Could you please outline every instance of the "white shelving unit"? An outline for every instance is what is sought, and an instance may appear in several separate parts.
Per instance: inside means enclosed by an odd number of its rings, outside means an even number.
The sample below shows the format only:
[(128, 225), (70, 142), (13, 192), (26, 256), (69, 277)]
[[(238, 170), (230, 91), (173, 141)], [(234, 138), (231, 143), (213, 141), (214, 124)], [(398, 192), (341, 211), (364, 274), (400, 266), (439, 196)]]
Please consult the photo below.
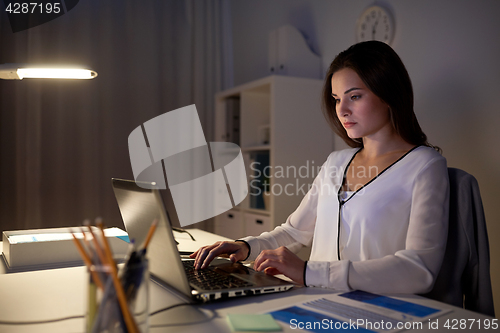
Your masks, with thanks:
[[(281, 76), (270, 76), (219, 93), (215, 95), (216, 118), (216, 141), (232, 141), (240, 145), (245, 162), (249, 179), (249, 194), (243, 202), (231, 210), (215, 218), (215, 233), (230, 238), (235, 239), (250, 235), (257, 235), (285, 222), (287, 218), (298, 206), (328, 155), (333, 150), (333, 133), (329, 127), (321, 111), (321, 94), (323, 81), (312, 79)], [(256, 195), (265, 177), (256, 177), (261, 170), (268, 176), (270, 190), (269, 203), (265, 208), (262, 196)]]

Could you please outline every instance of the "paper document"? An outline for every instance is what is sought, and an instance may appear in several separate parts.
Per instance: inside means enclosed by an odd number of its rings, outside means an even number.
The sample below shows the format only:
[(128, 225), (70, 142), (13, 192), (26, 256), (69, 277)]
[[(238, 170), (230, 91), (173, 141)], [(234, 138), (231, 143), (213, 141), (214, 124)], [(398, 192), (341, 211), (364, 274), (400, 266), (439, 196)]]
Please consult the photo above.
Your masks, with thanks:
[(430, 307), (392, 297), (385, 296), (359, 291), (354, 291), (346, 293), (331, 295), (315, 300), (299, 304), (283, 309), (279, 309), (269, 313), (276, 319), (289, 324), (291, 328), (303, 329), (313, 332), (321, 332), (326, 329), (347, 331), (394, 332), (410, 329), (420, 329), (428, 327), (432, 319), (451, 311), (451, 309), (439, 306)]
[[(49, 233), (29, 234), (11, 235), (8, 237), (10, 244), (15, 244), (36, 242), (59, 241), (66, 240), (70, 240), (73, 238), (71, 232), (65, 233)], [(129, 236), (126, 232), (118, 228), (109, 228), (104, 230), (106, 237), (120, 237)], [(75, 236), (79, 239), (83, 239), (83, 234), (80, 232), (74, 232)]]

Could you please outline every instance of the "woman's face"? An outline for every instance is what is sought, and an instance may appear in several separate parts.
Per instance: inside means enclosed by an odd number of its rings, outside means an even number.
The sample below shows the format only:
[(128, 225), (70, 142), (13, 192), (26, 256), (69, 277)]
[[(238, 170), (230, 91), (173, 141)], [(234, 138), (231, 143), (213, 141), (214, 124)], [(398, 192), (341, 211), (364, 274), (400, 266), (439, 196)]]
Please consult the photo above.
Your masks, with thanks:
[(371, 138), (376, 139), (379, 135), (391, 134), (393, 129), (390, 119), (389, 110), (389, 106), (371, 91), (364, 83), (354, 70), (347, 68), (343, 68), (333, 74), (331, 81), (332, 91), (332, 96), (335, 100), (337, 116), (346, 130), (348, 135), (351, 139), (360, 138)]

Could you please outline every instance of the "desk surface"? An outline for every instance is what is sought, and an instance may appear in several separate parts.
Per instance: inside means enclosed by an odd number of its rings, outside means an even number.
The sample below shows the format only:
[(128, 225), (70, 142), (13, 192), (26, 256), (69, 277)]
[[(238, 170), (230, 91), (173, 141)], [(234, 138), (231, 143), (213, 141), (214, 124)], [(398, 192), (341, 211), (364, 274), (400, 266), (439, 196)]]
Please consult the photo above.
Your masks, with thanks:
[[(0, 332), (83, 332), (84, 322), (85, 286), (86, 271), (85, 267), (75, 267), (6, 274), (2, 261), (0, 265), (0, 322), (44, 321), (55, 318), (70, 317), (76, 318), (51, 323), (22, 325), (0, 325)], [(173, 308), (150, 317), (150, 332), (231, 332), (226, 320), (226, 315), (232, 313), (263, 313), (335, 294), (335, 291), (318, 288), (296, 288), (283, 293), (240, 298), (204, 305), (188, 305)], [(468, 320), (467, 327), (475, 320), (472, 331), (478, 331), (478, 323), (491, 318), (477, 313), (446, 305), (453, 311), (438, 318), (439, 329), (431, 329), (426, 322), (418, 332), (448, 332), (452, 330), (444, 327), (447, 319), (456, 319), (459, 327), (460, 319)], [(151, 281), (150, 286), (150, 313), (173, 305), (187, 302), (172, 291)], [(198, 229), (189, 229), (197, 241), (193, 242), (187, 234), (175, 234), (181, 250), (191, 251), (204, 244), (210, 244), (223, 238)], [(413, 295), (393, 295), (399, 298), (431, 307), (444, 304)], [(289, 323), (279, 322), (285, 332), (296, 332), (301, 330), (291, 328)]]

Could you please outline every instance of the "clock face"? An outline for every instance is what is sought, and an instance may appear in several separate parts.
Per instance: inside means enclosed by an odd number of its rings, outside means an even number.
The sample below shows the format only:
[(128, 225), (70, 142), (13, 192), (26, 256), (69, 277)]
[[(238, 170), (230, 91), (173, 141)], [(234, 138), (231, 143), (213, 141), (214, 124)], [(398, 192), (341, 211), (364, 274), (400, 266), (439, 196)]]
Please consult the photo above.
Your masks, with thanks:
[(364, 11), (358, 19), (356, 26), (356, 38), (357, 42), (372, 40), (378, 40), (390, 44), (392, 40), (394, 32), (394, 26), (392, 18), (389, 12), (385, 8), (378, 6), (371, 6)]

